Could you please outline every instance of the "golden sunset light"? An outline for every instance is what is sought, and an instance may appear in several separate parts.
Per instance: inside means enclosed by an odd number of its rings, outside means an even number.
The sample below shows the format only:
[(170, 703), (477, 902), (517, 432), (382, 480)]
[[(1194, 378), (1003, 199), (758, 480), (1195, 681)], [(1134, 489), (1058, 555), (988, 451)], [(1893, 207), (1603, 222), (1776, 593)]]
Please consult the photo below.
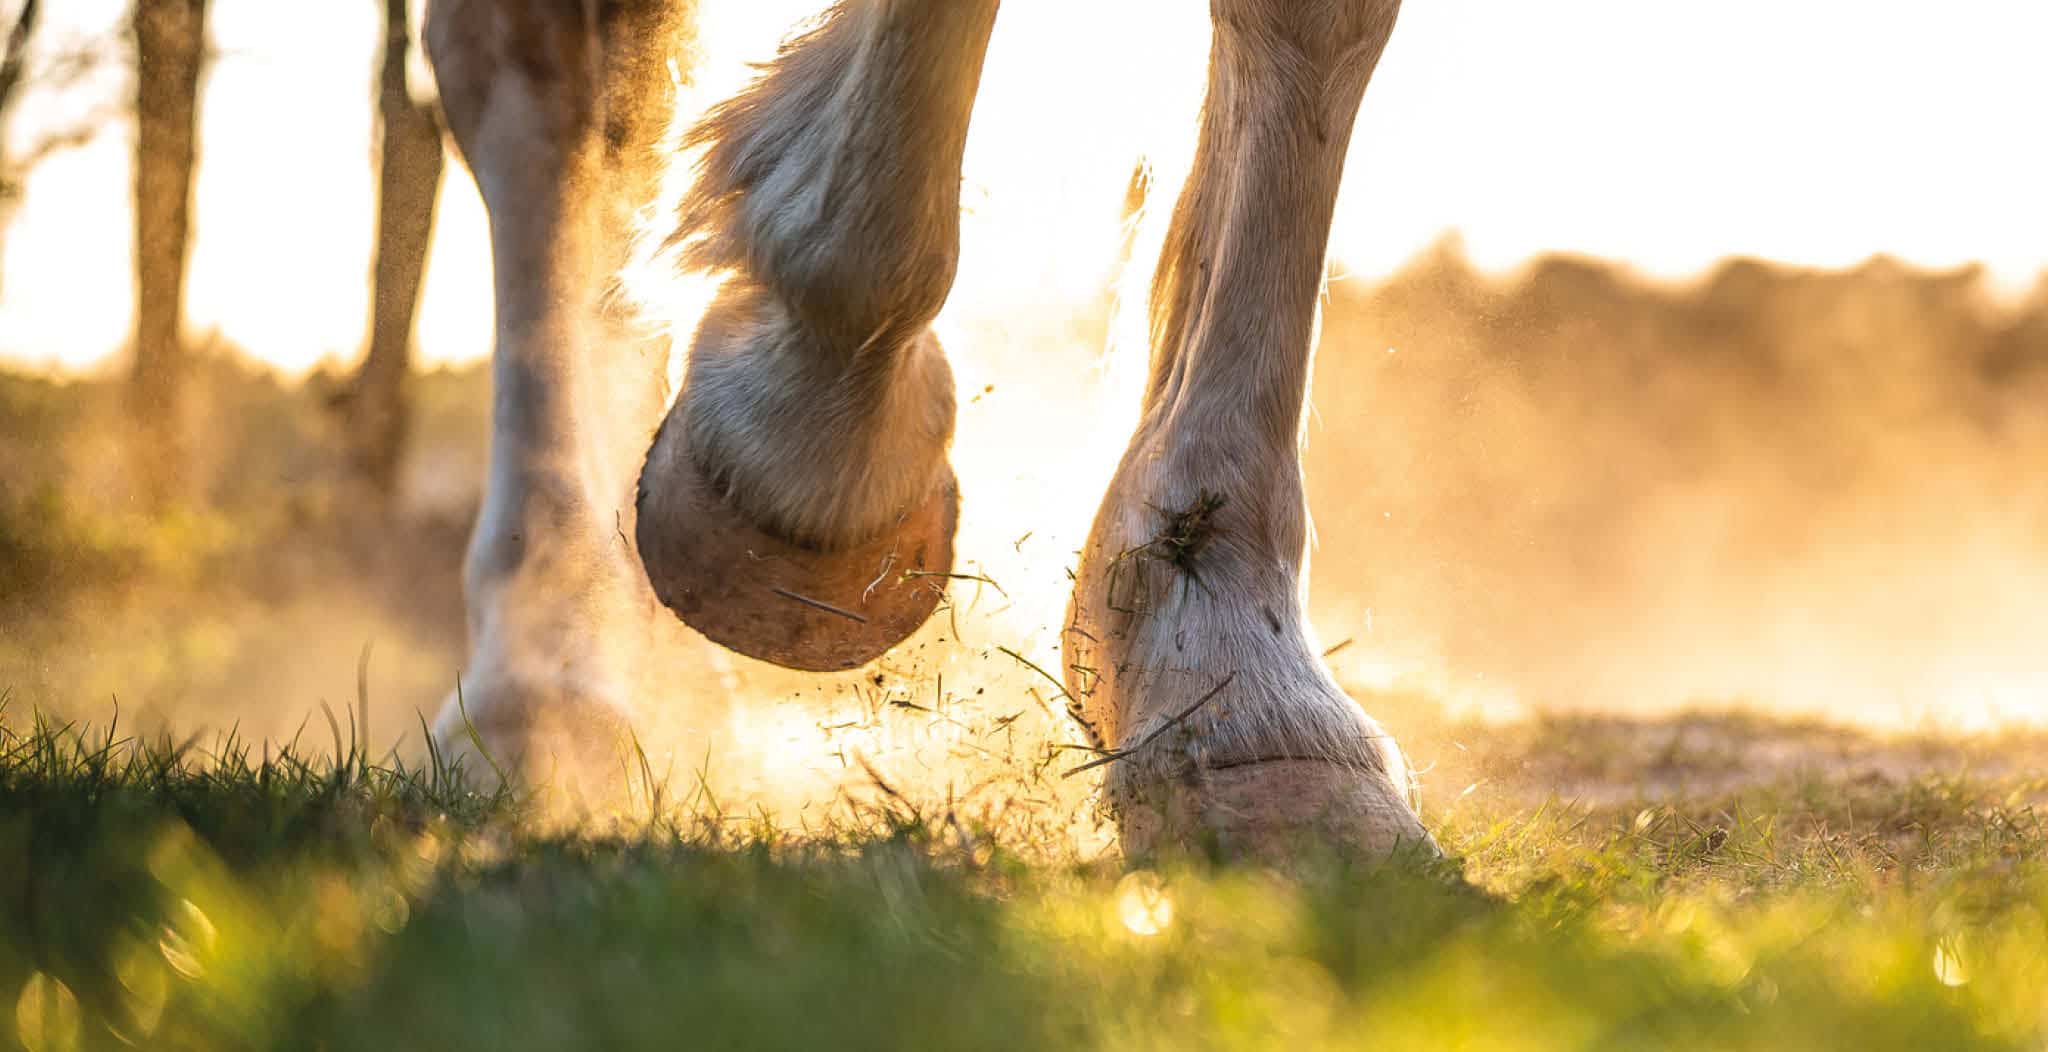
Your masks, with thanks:
[[(2048, 79), (2031, 50), (2048, 35), (2048, 14), (2035, 5), (1969, 0), (1931, 20), (1909, 7), (1832, 0), (1788, 6), (1755, 0), (1700, 10), (1606, 1), (1553, 6), (1448, 0), (1409, 4), (1364, 110), (1332, 243), (1340, 278), (1383, 277), (1450, 230), (1480, 266), (1502, 272), (1545, 250), (1622, 260), (1658, 277), (1688, 278), (1728, 254), (1838, 267), (1881, 253), (1933, 268), (1982, 261), (2000, 288), (2023, 291), (2048, 267), (2048, 140), (2024, 132)], [(208, 79), (188, 322), (290, 372), (361, 353), (373, 197), (368, 89), (378, 40), (374, 5), (218, 0), (213, 29), (219, 60)], [(1068, 303), (1098, 288), (1121, 242), (1117, 219), (1133, 164), (1147, 158), (1171, 187), (1188, 144), (1209, 27), (1199, 6), (1041, 0), (1005, 7), (989, 59), (962, 195), (969, 225), (952, 315), (991, 318), (1051, 295)], [(87, 368), (123, 346), (129, 318), (126, 125), (115, 116), (91, 146), (50, 159), (33, 176), (7, 240), (0, 356)], [(488, 352), (489, 280), (482, 212), (465, 172), (448, 171), (419, 336), (427, 362), (472, 360)], [(820, 5), (813, 0), (705, 3), (695, 103), (724, 96)], [(66, 37), (115, 33), (120, 0), (68, 0), (49, 16)], [(21, 139), (94, 105), (82, 97), (30, 96), (13, 133)], [(125, 78), (115, 69), (89, 87), (116, 101)]]
[(2048, 4), (2040, 0), (1724, 0), (0, 0), (0, 1048), (516, 1052), (802, 1049), (1997, 1052), (2048, 1047)]

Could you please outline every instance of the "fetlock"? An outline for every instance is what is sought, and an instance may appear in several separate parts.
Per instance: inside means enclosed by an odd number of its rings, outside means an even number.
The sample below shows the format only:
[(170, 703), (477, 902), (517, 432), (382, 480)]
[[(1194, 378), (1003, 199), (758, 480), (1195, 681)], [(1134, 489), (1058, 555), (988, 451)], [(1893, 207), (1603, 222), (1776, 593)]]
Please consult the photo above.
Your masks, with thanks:
[(1210, 844), (1232, 851), (1281, 851), (1296, 837), (1333, 840), (1377, 852), (1428, 839), (1411, 809), (1409, 773), (1392, 739), (1334, 684), (1302, 612), (1299, 570), (1306, 525), (1296, 480), (1231, 470), (1227, 459), (1209, 460), (1209, 472), (1176, 471), (1153, 449), (1188, 448), (1188, 443), (1148, 443), (1141, 437), (1110, 489), (1082, 557), (1065, 632), (1068, 689), (1104, 757), (1106, 800), (1122, 829), (1127, 853), (1142, 854), (1167, 846)]

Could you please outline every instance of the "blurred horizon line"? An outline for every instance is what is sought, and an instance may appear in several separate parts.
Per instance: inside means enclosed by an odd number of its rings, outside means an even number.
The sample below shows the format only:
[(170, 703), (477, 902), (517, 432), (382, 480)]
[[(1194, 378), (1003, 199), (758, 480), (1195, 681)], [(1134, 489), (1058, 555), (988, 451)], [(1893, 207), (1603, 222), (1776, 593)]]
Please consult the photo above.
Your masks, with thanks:
[[(2020, 312), (2033, 303), (2048, 301), (2048, 264), (2035, 271), (2031, 278), (2005, 272), (1983, 259), (1932, 265), (1895, 252), (1878, 251), (1846, 264), (1813, 263), (1742, 252), (1725, 254), (1696, 269), (1682, 273), (1662, 271), (1627, 258), (1572, 248), (1545, 249), (1504, 265), (1483, 263), (1469, 253), (1463, 229), (1447, 228), (1392, 269), (1369, 275), (1347, 271), (1342, 255), (1333, 252), (1327, 265), (1325, 300), (1363, 293), (1434, 268), (1454, 267), (1497, 289), (1526, 285), (1546, 267), (1571, 266), (1601, 270), (1641, 289), (1677, 293), (1693, 292), (1740, 268), (1760, 268), (1773, 274), (1850, 277), (1888, 269), (1906, 277), (1964, 283), (1983, 306), (1994, 310)], [(221, 323), (193, 326), (188, 318), (183, 337), (193, 351), (227, 358), (293, 383), (323, 373), (352, 369), (366, 352), (368, 319), (364, 339), (348, 347), (330, 349), (309, 361), (285, 362), (265, 355), (260, 347), (227, 336)], [(125, 370), (131, 349), (127, 340), (89, 357), (0, 344), (0, 370), (72, 380), (108, 379)], [(490, 360), (490, 346), (464, 353), (436, 353), (433, 342), (414, 335), (414, 371), (470, 368)], [(1110, 274), (1094, 297), (1072, 298), (1048, 290), (1047, 298), (1073, 315), (1112, 310), (1118, 281)], [(980, 323), (1000, 322), (1013, 312), (1001, 309), (983, 312)], [(478, 326), (488, 325), (493, 307), (485, 302), (477, 313)], [(946, 313), (977, 310), (973, 305), (950, 303)]]

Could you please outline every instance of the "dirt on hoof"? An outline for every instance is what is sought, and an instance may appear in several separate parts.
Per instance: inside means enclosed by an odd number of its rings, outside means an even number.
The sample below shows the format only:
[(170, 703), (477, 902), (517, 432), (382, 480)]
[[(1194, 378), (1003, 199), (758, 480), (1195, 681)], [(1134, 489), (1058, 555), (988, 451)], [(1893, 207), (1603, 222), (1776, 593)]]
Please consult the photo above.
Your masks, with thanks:
[(1405, 797), (1385, 773), (1351, 764), (1305, 759), (1276, 759), (1191, 771), (1177, 782), (1120, 787), (1114, 807), (1127, 859), (1188, 852), (1283, 862), (1307, 852), (1338, 852), (1372, 858), (1387, 858), (1407, 853), (1433, 858), (1441, 854)]
[(762, 531), (703, 477), (689, 453), (686, 427), (663, 425), (641, 479), (636, 541), (655, 593), (683, 622), (720, 645), (747, 656), (797, 670), (823, 672), (857, 668), (877, 658), (921, 627), (939, 605), (952, 564), (959, 500), (957, 483), (951, 473), (923, 505), (906, 513), (891, 531), (859, 545), (831, 550), (800, 545)]

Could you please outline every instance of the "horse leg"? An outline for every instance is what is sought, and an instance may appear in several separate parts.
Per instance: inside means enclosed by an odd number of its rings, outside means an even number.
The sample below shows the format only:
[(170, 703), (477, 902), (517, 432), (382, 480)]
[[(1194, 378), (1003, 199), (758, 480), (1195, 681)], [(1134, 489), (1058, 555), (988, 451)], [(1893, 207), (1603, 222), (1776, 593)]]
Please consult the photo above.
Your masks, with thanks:
[(1174, 214), (1153, 289), (1153, 356), (1140, 424), (1101, 505), (1082, 557), (1065, 633), (1067, 685), (1100, 745), (1115, 750), (1107, 788), (1129, 854), (1199, 839), (1257, 853), (1282, 851), (1299, 838), (1337, 839), (1380, 853), (1401, 842), (1431, 843), (1409, 803), (1409, 779), (1398, 748), (1331, 679), (1304, 617), (1303, 575), (1308, 524), (1299, 447), (1330, 225), (1355, 115), (1398, 10), (1398, 0), (1215, 0), (1211, 67), (1195, 165)]
[(425, 34), (451, 132), (481, 191), (490, 221), (496, 305), (491, 444), (484, 500), (464, 564), (470, 650), (465, 678), (436, 723), (436, 738), (458, 754), (484, 749), (471, 766), (497, 765), (530, 777), (600, 786), (614, 784), (633, 702), (640, 694), (658, 611), (631, 546), (634, 483), (645, 438), (659, 420), (665, 398), (667, 344), (636, 335), (612, 293), (612, 277), (625, 260), (635, 210), (652, 199), (660, 173), (656, 148), (672, 107), (667, 50), (682, 38), (677, 7), (662, 0), (433, 0)]
[(732, 650), (794, 668), (825, 671), (855, 667), (881, 654), (925, 622), (942, 594), (931, 579), (950, 569), (958, 497), (947, 455), (955, 411), (951, 371), (929, 327), (950, 291), (957, 262), (960, 172), (968, 126), (997, 0), (853, 0), (785, 50), (753, 88), (711, 112), (690, 137), (707, 151), (677, 231), (687, 264), (724, 273), (729, 278), (695, 335), (682, 390), (658, 432), (641, 475), (637, 539), (656, 594), (689, 625)]

